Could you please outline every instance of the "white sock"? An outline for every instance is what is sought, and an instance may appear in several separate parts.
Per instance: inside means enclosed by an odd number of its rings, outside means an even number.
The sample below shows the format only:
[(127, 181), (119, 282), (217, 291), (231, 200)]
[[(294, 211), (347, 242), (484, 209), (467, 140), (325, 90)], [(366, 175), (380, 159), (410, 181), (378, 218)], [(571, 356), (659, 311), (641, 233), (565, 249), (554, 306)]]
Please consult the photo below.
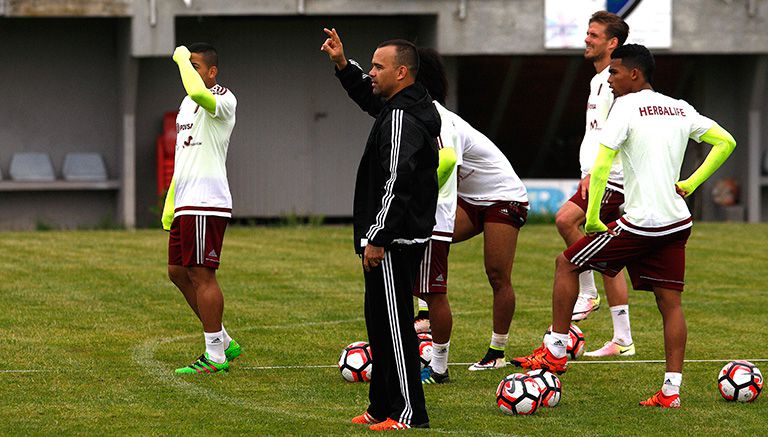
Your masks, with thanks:
[(432, 358), (430, 365), (434, 372), (438, 373), (443, 374), (447, 371), (448, 357), (450, 344), (450, 341), (443, 344), (433, 343), (433, 347)]
[(630, 326), (629, 311), (628, 305), (617, 305), (610, 308), (611, 315), (613, 323), (614, 335), (612, 341), (622, 346), (628, 346), (633, 343)]
[(422, 298), (418, 298), (418, 311), (428, 311), (428, 305), (426, 301), (421, 299)]
[(509, 334), (498, 334), (492, 331), (492, 336), (490, 344), (490, 348), (496, 350), (505, 351), (507, 345)]
[(224, 342), (224, 348), (225, 350), (230, 347), (229, 346), (232, 339), (227, 332), (223, 324), (222, 325), (222, 330)]
[(211, 333), (207, 332), (204, 333), (206, 346), (206, 353), (208, 354), (208, 358), (217, 363), (223, 363), (226, 361), (223, 337), (223, 331), (220, 331)]
[(566, 350), (569, 339), (569, 333), (561, 334), (553, 331), (549, 334), (545, 335), (544, 339), (544, 343), (552, 354), (557, 358), (561, 358), (566, 356)]
[(588, 295), (593, 298), (598, 298), (597, 290), (592, 270), (588, 270), (579, 274), (579, 290), (580, 294)]
[(665, 380), (662, 386), (662, 392), (665, 396), (669, 396), (679, 394), (682, 381), (682, 373), (670, 372), (665, 372)]

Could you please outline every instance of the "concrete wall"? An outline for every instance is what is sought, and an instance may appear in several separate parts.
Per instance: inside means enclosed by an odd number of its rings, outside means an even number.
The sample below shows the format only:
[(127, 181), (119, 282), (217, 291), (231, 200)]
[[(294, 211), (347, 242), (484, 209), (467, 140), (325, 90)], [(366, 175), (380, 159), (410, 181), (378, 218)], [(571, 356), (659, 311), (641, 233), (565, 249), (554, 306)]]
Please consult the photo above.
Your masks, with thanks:
[[(0, 36), (5, 63), (0, 72), (0, 80), (3, 84), (3, 103), (0, 107), (0, 164), (4, 179), (8, 179), (11, 156), (17, 152), (47, 152), (51, 157), (57, 177), (61, 179), (61, 169), (64, 157), (69, 152), (97, 152), (102, 154), (110, 178), (118, 178), (119, 134), (118, 84), (115, 49), (115, 31), (117, 19), (0, 19)], [(115, 194), (96, 191), (53, 191), (49, 192), (0, 192), (0, 229), (30, 229), (42, 222), (70, 227), (115, 221)]]

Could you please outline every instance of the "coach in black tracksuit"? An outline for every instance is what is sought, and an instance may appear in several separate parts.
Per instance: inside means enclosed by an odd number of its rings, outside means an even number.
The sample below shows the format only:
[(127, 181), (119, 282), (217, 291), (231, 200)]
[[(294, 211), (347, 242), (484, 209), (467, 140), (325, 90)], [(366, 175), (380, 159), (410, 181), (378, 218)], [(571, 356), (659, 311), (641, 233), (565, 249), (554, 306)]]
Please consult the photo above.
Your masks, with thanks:
[(352, 98), (365, 110), (376, 117), (361, 160), (356, 179), (354, 203), (354, 235), (356, 252), (363, 255), (365, 286), (365, 317), (374, 363), (369, 393), (370, 404), (367, 411), (373, 422), (390, 419), (392, 427), (427, 427), (429, 423), (420, 376), (418, 341), (413, 325), (412, 291), (422, 257), (433, 228), (438, 188), (436, 177), (438, 151), (435, 139), (440, 133), (440, 117), (426, 89), (414, 82), (419, 65), (415, 46), (406, 41), (395, 40), (381, 43), (374, 54), (370, 74), (362, 77), (356, 68), (337, 69), (337, 75)]

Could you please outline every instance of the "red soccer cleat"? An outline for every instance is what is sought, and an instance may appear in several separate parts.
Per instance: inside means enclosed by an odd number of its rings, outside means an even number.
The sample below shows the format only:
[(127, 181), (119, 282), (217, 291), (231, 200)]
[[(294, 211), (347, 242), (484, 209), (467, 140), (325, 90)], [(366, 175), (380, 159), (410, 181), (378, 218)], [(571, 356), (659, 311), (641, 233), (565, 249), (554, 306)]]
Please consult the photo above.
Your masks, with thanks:
[(411, 426), (401, 422), (395, 420), (388, 417), (385, 421), (369, 426), (369, 430), (378, 431), (403, 430), (411, 428)]
[(639, 403), (642, 406), (657, 406), (663, 408), (680, 408), (681, 405), (680, 396), (676, 394), (668, 396), (664, 395), (662, 391), (660, 390), (648, 399)]
[(361, 424), (368, 425), (377, 424), (383, 421), (377, 419), (372, 416), (366, 411), (364, 413), (355, 417), (350, 421), (354, 424)]
[(538, 348), (530, 355), (522, 357), (513, 358), (512, 363), (519, 367), (532, 370), (539, 369), (543, 369), (553, 373), (562, 374), (567, 371), (567, 355), (561, 358), (557, 358), (550, 352), (546, 346), (542, 344), (542, 346)]

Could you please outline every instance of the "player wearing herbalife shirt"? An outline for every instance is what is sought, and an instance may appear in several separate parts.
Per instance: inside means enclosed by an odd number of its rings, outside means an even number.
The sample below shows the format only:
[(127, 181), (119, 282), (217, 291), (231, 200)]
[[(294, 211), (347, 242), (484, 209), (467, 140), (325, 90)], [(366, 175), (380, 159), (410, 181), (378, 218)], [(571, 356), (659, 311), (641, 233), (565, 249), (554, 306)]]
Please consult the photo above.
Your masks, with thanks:
[(222, 323), (224, 299), (216, 278), (225, 230), (231, 216), (232, 205), (225, 165), (230, 136), (235, 123), (236, 99), (231, 91), (216, 83), (218, 68), (218, 55), (213, 47), (204, 43), (196, 43), (187, 48), (182, 46), (176, 48), (172, 58), (178, 65), (183, 85), (188, 95), (182, 101), (177, 118), (177, 135), (174, 174), (163, 213), (163, 227), (169, 231), (168, 273), (171, 280), (179, 289), (203, 325), (206, 351), (190, 366), (177, 369), (176, 373), (206, 374), (229, 370), (229, 362), (242, 353), (239, 344), (229, 336)]
[[(581, 179), (576, 193), (560, 209), (556, 215), (556, 223), (558, 231), (569, 247), (583, 236), (579, 226), (584, 224), (588, 198), (589, 174), (599, 150), (599, 136), (614, 100), (614, 96), (608, 84), (610, 57), (611, 53), (627, 39), (629, 27), (620, 16), (604, 11), (597, 11), (590, 19), (585, 42), (586, 47), (584, 57), (593, 63), (597, 73), (590, 82), (590, 93), (587, 104), (585, 133), (580, 148)], [(635, 355), (630, 326), (627, 287), (625, 278), (622, 274), (615, 277), (603, 275), (603, 281), (610, 308), (614, 331), (613, 338), (600, 349), (584, 354), (588, 356)], [(618, 157), (612, 165), (606, 191), (601, 204), (601, 219), (607, 223), (617, 220), (621, 215), (620, 206), (624, 203), (622, 162)], [(592, 271), (587, 270), (579, 275), (579, 294), (572, 317), (574, 321), (583, 320), (600, 307), (600, 301)]]
[[(609, 84), (617, 98), (600, 137), (601, 147), (593, 167), (589, 190), (590, 194), (585, 229), (588, 234), (557, 257), (553, 295), (553, 332), (544, 338), (544, 344), (531, 355), (514, 359), (516, 364), (526, 368), (542, 368), (561, 373), (566, 370), (566, 348), (570, 315), (578, 294), (578, 272), (591, 268), (609, 275), (616, 275), (626, 266), (635, 289), (653, 291), (663, 320), (666, 363), (666, 372), (661, 390), (639, 404), (667, 408), (680, 408), (680, 394), (687, 330), (681, 306), (681, 297), (684, 286), (685, 246), (691, 232), (692, 218), (683, 198), (688, 196), (723, 164), (735, 147), (735, 141), (730, 134), (710, 119), (701, 115), (689, 104), (655, 92), (650, 85), (654, 68), (653, 55), (643, 46), (631, 44), (616, 49), (611, 56)], [(626, 204), (624, 216), (607, 226), (599, 219), (599, 206), (608, 180), (611, 163), (618, 153), (624, 163)], [(703, 164), (686, 180), (678, 181), (689, 138), (699, 142), (704, 141), (713, 145)]]

